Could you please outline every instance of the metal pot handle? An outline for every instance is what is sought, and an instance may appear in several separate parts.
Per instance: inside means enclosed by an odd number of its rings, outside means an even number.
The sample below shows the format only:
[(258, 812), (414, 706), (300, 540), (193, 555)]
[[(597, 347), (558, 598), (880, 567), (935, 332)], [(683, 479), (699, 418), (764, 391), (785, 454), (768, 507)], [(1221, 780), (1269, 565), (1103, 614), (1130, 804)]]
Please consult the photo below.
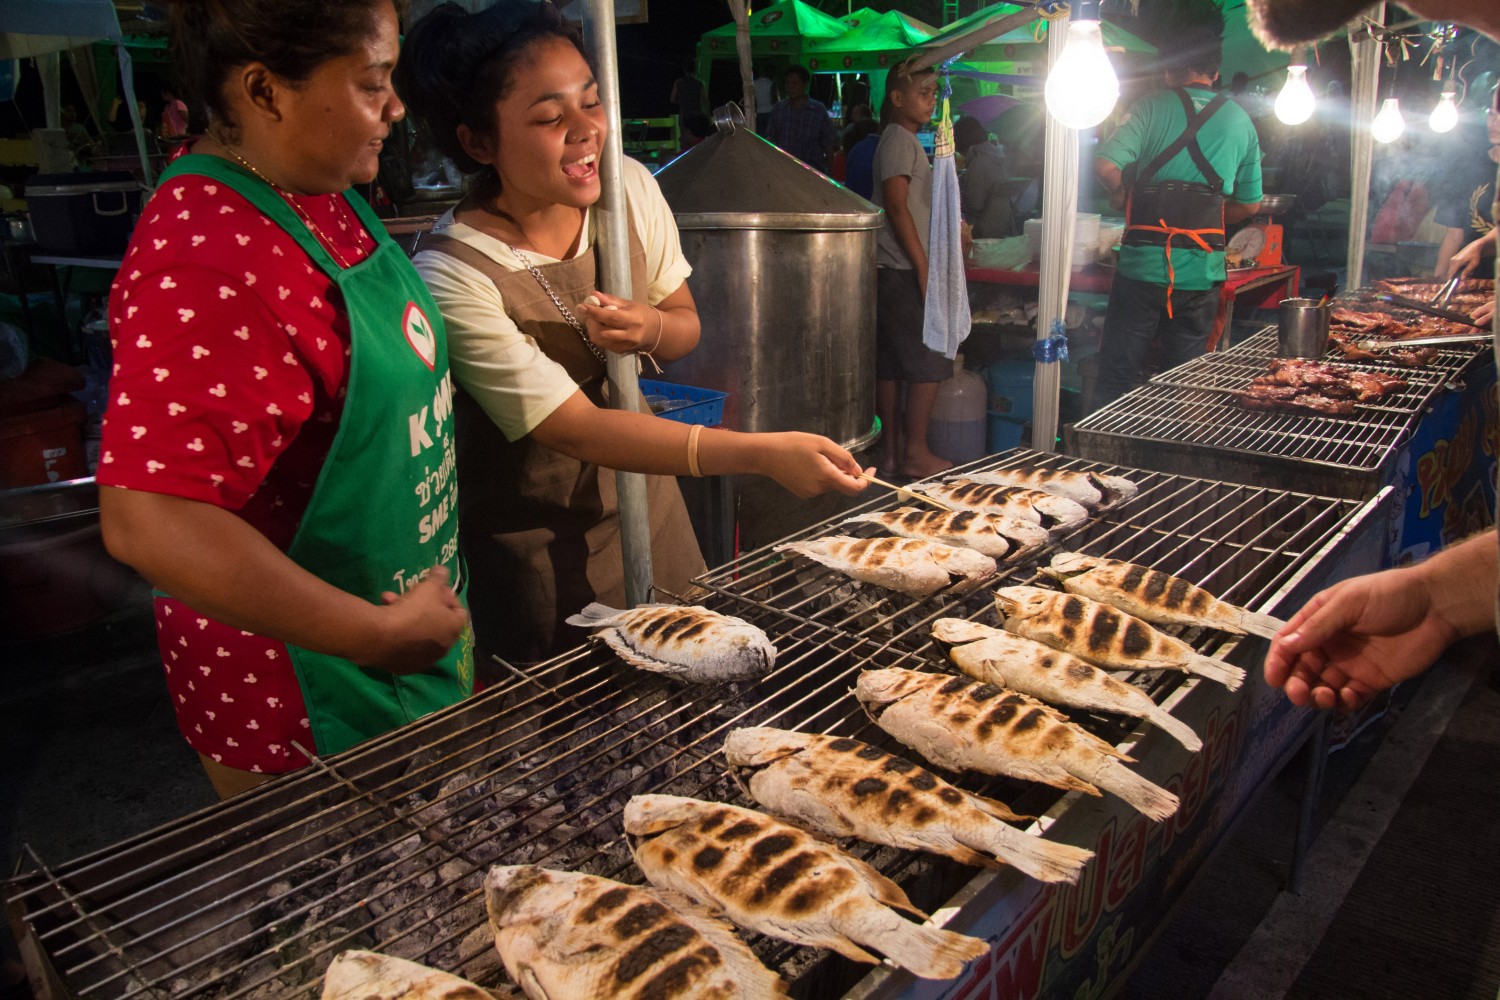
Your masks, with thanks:
[(713, 121), (717, 131), (722, 134), (731, 134), (746, 127), (747, 121), (742, 109), (735, 102), (731, 101), (721, 106), (713, 111)]

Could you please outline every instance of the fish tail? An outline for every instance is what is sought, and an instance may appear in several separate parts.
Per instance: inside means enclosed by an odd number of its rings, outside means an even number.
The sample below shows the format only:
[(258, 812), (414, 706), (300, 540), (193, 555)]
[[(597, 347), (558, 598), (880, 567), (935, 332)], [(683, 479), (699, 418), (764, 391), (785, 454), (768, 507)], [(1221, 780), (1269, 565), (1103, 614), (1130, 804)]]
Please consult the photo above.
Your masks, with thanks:
[[(858, 928), (849, 928), (858, 935), (857, 940), (880, 951), (894, 963), (922, 978), (951, 979), (961, 974), (966, 963), (987, 953), (990, 947), (985, 941), (935, 927), (914, 924), (901, 918), (891, 911), (882, 909), (883, 919), (862, 919)], [(860, 916), (873, 916), (867, 911)]]
[(1238, 690), (1247, 675), (1243, 669), (1210, 657), (1194, 654), (1185, 661), (1183, 668), (1186, 672), (1222, 683), (1231, 691)]
[(1077, 882), (1087, 861), (1094, 856), (1093, 852), (1070, 845), (1052, 842), (997, 821), (988, 825), (970, 846), (984, 850), (1029, 876), (1043, 882)]
[(1117, 796), (1148, 817), (1154, 820), (1163, 820), (1174, 814), (1179, 804), (1178, 797), (1143, 778), (1114, 760), (1107, 760), (1094, 775), (1094, 783)]
[(579, 612), (566, 618), (566, 623), (586, 628), (595, 628), (605, 623), (622, 612), (599, 603), (595, 602), (589, 604)]
[(1164, 709), (1158, 707), (1147, 716), (1148, 721), (1175, 739), (1187, 749), (1194, 752), (1201, 750), (1202, 746), (1202, 741), (1192, 728), (1176, 718)]
[(1247, 633), (1265, 638), (1273, 638), (1287, 623), (1283, 620), (1272, 616), (1246, 611), (1241, 611), (1238, 618), (1237, 625)]

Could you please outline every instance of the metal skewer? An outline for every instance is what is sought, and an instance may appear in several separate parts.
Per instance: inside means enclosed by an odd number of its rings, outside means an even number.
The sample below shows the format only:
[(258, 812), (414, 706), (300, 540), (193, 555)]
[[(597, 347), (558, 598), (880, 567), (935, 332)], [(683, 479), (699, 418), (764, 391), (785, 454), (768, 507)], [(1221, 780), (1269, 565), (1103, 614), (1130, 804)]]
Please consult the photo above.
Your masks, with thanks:
[(933, 505), (947, 511), (954, 511), (958, 509), (942, 501), (883, 480), (863, 471), (859, 477), (873, 483)]

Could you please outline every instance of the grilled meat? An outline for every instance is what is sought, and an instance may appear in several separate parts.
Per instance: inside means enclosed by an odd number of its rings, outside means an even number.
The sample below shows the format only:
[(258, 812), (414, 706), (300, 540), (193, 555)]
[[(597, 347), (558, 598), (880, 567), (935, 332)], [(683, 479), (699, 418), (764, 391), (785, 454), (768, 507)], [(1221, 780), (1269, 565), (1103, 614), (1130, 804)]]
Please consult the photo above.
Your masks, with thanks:
[(628, 886), (605, 878), (528, 866), (495, 866), (485, 879), (485, 901), (497, 948), (509, 974), (533, 1000), (613, 1000), (617, 998), (719, 1000), (742, 997), (769, 1000), (786, 997), (781, 979), (763, 966), (730, 927), (686, 899), (648, 888)]
[(968, 676), (981, 682), (1012, 690), (1058, 705), (1111, 712), (1146, 719), (1193, 751), (1201, 750), (1201, 741), (1193, 731), (1151, 700), (1142, 690), (1120, 681), (1086, 661), (1037, 642), (964, 619), (942, 618), (933, 623), (932, 635), (941, 642), (951, 644), (948, 657)]
[(338, 955), (325, 971), (322, 1000), (495, 1000), (492, 994), (461, 978), (403, 959), (360, 950), (349, 950)]
[(999, 589), (995, 597), (1007, 631), (1036, 640), (1107, 669), (1175, 669), (1214, 680), (1236, 691), (1246, 674), (1241, 668), (1200, 654), (1181, 641), (1161, 633), (1146, 622), (1113, 607), (1082, 596), (1026, 586)]
[(950, 585), (953, 577), (961, 580), (965, 588), (974, 586), (995, 573), (997, 569), (994, 559), (973, 550), (920, 539), (883, 537), (866, 539), (838, 535), (780, 544), (775, 550), (794, 552), (864, 582), (875, 584), (922, 600)]
[(1355, 403), (1350, 400), (1334, 399), (1289, 386), (1252, 386), (1248, 389), (1232, 392), (1231, 396), (1246, 409), (1290, 412), (1329, 416), (1355, 416)]
[(913, 906), (902, 889), (873, 868), (802, 831), (759, 812), (730, 805), (666, 795), (632, 796), (623, 812), (627, 841), (638, 866), (655, 885), (676, 890), (720, 910), (742, 927), (799, 944), (829, 948), (856, 961), (879, 962), (866, 948), (874, 948), (898, 965), (924, 978), (949, 979), (961, 974), (965, 963), (989, 951), (984, 941), (902, 919), (892, 907), (926, 920), (928, 916)]
[(1283, 386), (1307, 390), (1329, 398), (1352, 398), (1361, 402), (1376, 401), (1387, 395), (1404, 391), (1410, 384), (1399, 377), (1378, 372), (1360, 371), (1316, 361), (1278, 358), (1270, 361), (1268, 374), (1252, 381), (1252, 387)]
[(997, 868), (996, 858), (1039, 880), (1076, 882), (1091, 851), (1050, 842), (1014, 828), (1001, 821), (1023, 819), (998, 802), (965, 792), (909, 761), (855, 740), (766, 728), (746, 728), (732, 731), (724, 742), (723, 753), (739, 785), (764, 808), (800, 826), (838, 838), (855, 837), (875, 843), (942, 854), (966, 864)]
[(1084, 472), (1043, 468), (1009, 468), (966, 473), (967, 480), (972, 482), (1039, 490), (1069, 499), (1090, 510), (1097, 510), (1134, 496), (1137, 491), (1136, 484), (1123, 477)]
[(1038, 490), (982, 483), (962, 478), (936, 483), (924, 483), (911, 486), (913, 491), (957, 508), (1002, 513), (1024, 518), (1052, 530), (1069, 528), (1088, 519), (1088, 509), (1074, 501)]
[(599, 630), (591, 638), (605, 642), (622, 659), (636, 667), (666, 674), (683, 681), (703, 683), (744, 679), (765, 674), (774, 666), (776, 649), (767, 635), (760, 629), (740, 619), (716, 613), (700, 606), (644, 605), (624, 612), (594, 603), (565, 620), (570, 624)]
[(998, 560), (1013, 555), (1020, 557), (1047, 545), (1050, 538), (1049, 532), (1033, 521), (1008, 515), (976, 510), (942, 511), (903, 507), (892, 511), (867, 513), (845, 520), (842, 524), (873, 523), (903, 537), (928, 539), (949, 545), (968, 548)]
[(856, 696), (871, 718), (884, 730), (937, 765), (956, 771), (967, 769), (1041, 782), (1055, 787), (1098, 795), (1101, 788), (1118, 796), (1150, 818), (1160, 820), (1174, 814), (1178, 798), (1125, 768), (1122, 762), (1131, 759), (1040, 702), (1013, 691), (959, 677), (894, 668), (864, 671), (857, 682)]

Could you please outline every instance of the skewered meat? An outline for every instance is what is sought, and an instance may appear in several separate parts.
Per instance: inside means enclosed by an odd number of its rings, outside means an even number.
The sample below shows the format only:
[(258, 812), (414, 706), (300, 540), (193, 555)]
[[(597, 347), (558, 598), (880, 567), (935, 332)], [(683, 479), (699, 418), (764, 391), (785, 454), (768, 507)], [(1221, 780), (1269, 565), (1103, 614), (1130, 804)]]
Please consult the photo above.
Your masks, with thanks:
[(653, 889), (629, 886), (605, 878), (528, 866), (494, 866), (485, 878), (485, 901), (498, 952), (511, 976), (533, 1000), (612, 1000), (616, 998), (656, 998), (677, 1000), (747, 998), (773, 1000), (786, 997), (781, 979), (765, 967), (728, 926), (688, 900)]
[(697, 606), (645, 605), (623, 612), (593, 602), (581, 611), (565, 620), (570, 624), (599, 630), (591, 638), (605, 642), (621, 659), (639, 668), (666, 674), (683, 681), (704, 683), (744, 679), (765, 674), (774, 667), (776, 650), (767, 634), (750, 623)]
[(990, 484), (960, 478), (937, 483), (927, 483), (911, 486), (912, 491), (957, 508), (1005, 513), (1024, 518), (1053, 530), (1071, 527), (1086, 520), (1089, 516), (1087, 508), (1077, 502), (1039, 490)]
[(901, 888), (870, 866), (796, 828), (749, 809), (669, 795), (635, 795), (623, 811), (627, 842), (638, 866), (654, 884), (678, 891), (721, 910), (739, 926), (799, 944), (829, 948), (855, 961), (879, 962), (865, 947), (877, 949), (896, 964), (923, 978), (950, 979), (962, 973), (965, 963), (989, 951), (984, 941), (903, 919), (894, 911), (900, 909), (926, 921), (927, 915), (913, 905)]
[(1151, 700), (1142, 690), (1120, 681), (1086, 661), (1031, 640), (975, 622), (956, 618), (941, 618), (932, 625), (932, 635), (941, 642), (953, 644), (948, 656), (965, 674), (977, 680), (1039, 698), (1051, 704), (1112, 712), (1149, 720), (1193, 752), (1201, 749), (1201, 741), (1193, 731)]
[(1134, 496), (1137, 491), (1136, 485), (1123, 477), (1084, 472), (1043, 468), (1008, 468), (966, 473), (967, 479), (972, 482), (1039, 490), (1069, 499), (1090, 510), (1095, 510)]
[(1029, 835), (1002, 821), (1023, 819), (998, 802), (960, 790), (913, 763), (856, 740), (766, 728), (732, 730), (724, 742), (723, 753), (738, 784), (764, 808), (803, 827), (835, 837), (855, 837), (874, 843), (939, 853), (969, 865), (998, 867), (996, 858), (1039, 880), (1076, 882), (1092, 852)]
[(775, 550), (794, 552), (857, 579), (923, 600), (949, 585), (956, 576), (967, 586), (974, 586), (997, 571), (994, 559), (973, 550), (920, 539), (883, 537), (863, 539), (836, 535), (781, 544)]
[(867, 513), (846, 520), (841, 524), (872, 523), (903, 537), (928, 539), (950, 545), (967, 548), (1000, 560), (1008, 555), (1022, 556), (1048, 544), (1050, 536), (1047, 530), (1030, 520), (992, 512), (969, 510), (947, 511), (903, 507), (892, 511)]
[(1132, 760), (1041, 702), (1018, 693), (963, 678), (896, 668), (863, 671), (856, 684), (856, 697), (878, 726), (941, 767), (957, 771), (966, 769), (1036, 781), (1056, 787), (1099, 796), (1101, 788), (1115, 794), (1152, 819), (1162, 820), (1176, 812), (1178, 798), (1127, 769), (1122, 762)]

